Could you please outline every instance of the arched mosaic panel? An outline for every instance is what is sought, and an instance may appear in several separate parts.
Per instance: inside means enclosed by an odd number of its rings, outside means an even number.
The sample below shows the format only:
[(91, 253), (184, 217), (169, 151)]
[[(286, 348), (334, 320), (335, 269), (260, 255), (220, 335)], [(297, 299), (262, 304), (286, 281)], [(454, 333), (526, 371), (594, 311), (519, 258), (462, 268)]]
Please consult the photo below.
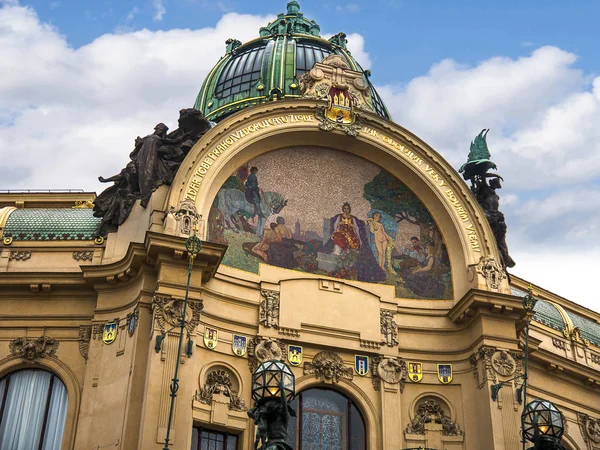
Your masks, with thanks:
[(341, 151), (323, 148), (292, 147), (269, 152), (252, 159), (237, 169), (222, 186), (213, 202), (208, 219), (208, 237), (210, 241), (229, 245), (222, 264), (258, 274), (259, 263), (344, 279), (394, 285), (397, 297), (445, 299), (453, 298), (449, 260), (441, 234), (424, 205), (407, 186), (382, 168), (361, 158)]

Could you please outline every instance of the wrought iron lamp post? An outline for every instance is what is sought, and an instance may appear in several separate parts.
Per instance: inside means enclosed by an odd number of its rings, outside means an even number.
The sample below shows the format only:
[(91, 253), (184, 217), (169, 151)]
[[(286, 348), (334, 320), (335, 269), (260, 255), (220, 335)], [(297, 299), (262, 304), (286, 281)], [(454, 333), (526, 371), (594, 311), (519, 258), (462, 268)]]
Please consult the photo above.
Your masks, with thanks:
[[(537, 300), (533, 295), (533, 290), (530, 283), (527, 294), (522, 299), (522, 305), (526, 312), (525, 337), (524, 362), (524, 369), (523, 374), (505, 381), (495, 384), (491, 386), (491, 396), (493, 401), (497, 400), (498, 393), (503, 386), (511, 383), (516, 380), (521, 379), (523, 380), (522, 385), (517, 388), (517, 397), (519, 404), (523, 403), (527, 404), (528, 363), (529, 349), (529, 331), (530, 323), (535, 314), (534, 310)], [(525, 449), (525, 443), (526, 443), (524, 431), (523, 430), (522, 443), (522, 448)], [(523, 413), (525, 415), (525, 408)]]
[(285, 442), (287, 435), (287, 429), (290, 416), (295, 417), (295, 411), (289, 406), (295, 395), (295, 378), (289, 367), (281, 361), (271, 360), (262, 363), (252, 375), (252, 396), (255, 405), (247, 414), (254, 420), (257, 427), (256, 438), (254, 445), (255, 450), (294, 450), (291, 446)]
[(560, 442), (564, 429), (563, 418), (561, 413), (551, 402), (543, 400), (535, 400), (525, 406), (521, 419), (523, 437), (534, 444), (533, 450), (565, 450)]
[[(196, 231), (194, 228), (194, 234), (189, 237), (186, 242), (186, 249), (189, 255), (188, 274), (185, 295), (182, 308), (182, 313), (179, 325), (180, 329), (178, 346), (178, 350), (176, 356), (176, 362), (174, 374), (170, 386), (170, 398), (171, 396), (169, 415), (164, 447), (163, 450), (169, 450), (170, 438), (175, 401), (179, 387), (179, 379), (180, 357), (182, 349), (185, 331), (186, 331), (186, 317), (187, 311), (189, 290), (195, 257), (200, 253), (202, 246), (202, 242), (196, 235)], [(155, 348), (156, 352), (160, 351), (162, 343), (170, 331), (178, 327), (176, 326), (156, 337)], [(193, 343), (188, 335), (187, 356), (191, 357), (193, 347)]]

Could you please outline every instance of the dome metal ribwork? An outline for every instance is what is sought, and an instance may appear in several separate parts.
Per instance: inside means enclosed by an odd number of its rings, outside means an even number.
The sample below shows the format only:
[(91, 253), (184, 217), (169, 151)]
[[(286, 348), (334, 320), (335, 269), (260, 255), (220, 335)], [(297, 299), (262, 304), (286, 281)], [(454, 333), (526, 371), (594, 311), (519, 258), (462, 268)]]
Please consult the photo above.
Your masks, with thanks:
[(380, 116), (386, 119), (391, 119), (387, 109), (369, 80), (370, 72), (363, 70), (346, 47), (346, 35), (341, 32), (327, 40), (320, 37), (320, 28), (317, 23), (304, 17), (297, 1), (293, 0), (287, 3), (287, 14), (280, 13), (275, 20), (259, 30), (260, 37), (244, 44), (234, 38), (226, 41), (226, 53), (209, 73), (197, 97), (194, 107), (203, 112), (208, 119), (216, 122), (244, 108), (264, 102), (300, 97), (298, 78), (312, 68), (314, 64), (333, 54), (340, 55), (351, 69), (362, 73), (365, 81), (370, 87), (373, 109)]

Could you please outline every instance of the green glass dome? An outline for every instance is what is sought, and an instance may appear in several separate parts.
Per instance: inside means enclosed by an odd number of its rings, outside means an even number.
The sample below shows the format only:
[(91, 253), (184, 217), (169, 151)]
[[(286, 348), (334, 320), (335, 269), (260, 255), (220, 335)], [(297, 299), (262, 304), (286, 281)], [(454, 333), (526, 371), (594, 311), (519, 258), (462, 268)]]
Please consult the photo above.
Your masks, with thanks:
[(297, 1), (293, 0), (287, 3), (287, 14), (279, 13), (278, 18), (259, 30), (260, 37), (244, 44), (237, 40), (229, 39), (226, 43), (226, 53), (209, 73), (197, 97), (194, 107), (203, 112), (208, 119), (216, 122), (244, 108), (268, 101), (300, 97), (298, 78), (312, 68), (315, 62), (320, 62), (329, 55), (336, 54), (342, 56), (351, 69), (362, 73), (366, 83), (370, 86), (373, 110), (381, 117), (390, 119), (387, 109), (369, 80), (370, 71), (364, 71), (346, 47), (346, 34), (340, 33), (327, 40), (320, 37), (320, 28), (317, 23), (304, 17)]

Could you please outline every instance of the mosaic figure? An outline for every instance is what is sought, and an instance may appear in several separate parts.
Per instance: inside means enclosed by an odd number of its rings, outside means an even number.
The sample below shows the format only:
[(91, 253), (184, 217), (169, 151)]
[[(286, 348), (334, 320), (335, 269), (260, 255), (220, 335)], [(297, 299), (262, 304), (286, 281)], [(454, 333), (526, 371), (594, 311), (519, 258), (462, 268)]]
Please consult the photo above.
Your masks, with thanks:
[(234, 170), (214, 199), (208, 221), (209, 240), (229, 245), (222, 264), (258, 274), (260, 264), (264, 264), (326, 276), (394, 286), (396, 297), (438, 299), (452, 298), (452, 288), (449, 262), (441, 235), (429, 213), (420, 201), (403, 183), (381, 168), (356, 156), (331, 149), (297, 147), (278, 150), (261, 155)]

